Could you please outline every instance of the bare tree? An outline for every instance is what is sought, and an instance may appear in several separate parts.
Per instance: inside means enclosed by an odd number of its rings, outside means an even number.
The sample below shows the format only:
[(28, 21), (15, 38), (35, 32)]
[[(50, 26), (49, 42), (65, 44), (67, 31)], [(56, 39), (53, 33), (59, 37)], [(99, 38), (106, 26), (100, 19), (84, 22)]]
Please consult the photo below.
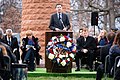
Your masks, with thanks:
[(22, 1), (20, 0), (0, 0), (0, 14), (1, 12), (0, 16), (1, 20), (0, 18), (0, 27), (2, 27), (5, 31), (7, 28), (11, 28), (13, 31), (14, 32), (20, 32), (21, 24), (21, 15), (22, 5)]
[[(91, 12), (95, 12), (95, 11), (99, 13), (98, 26), (97, 25), (98, 29), (103, 29), (103, 28), (107, 30), (109, 30), (111, 28), (115, 28), (116, 26), (116, 25), (115, 21), (119, 23), (120, 23), (120, 18), (119, 20), (120, 14), (120, 0), (71, 0), (71, 10), (73, 29), (77, 29), (75, 28), (79, 29), (79, 28), (84, 26), (84, 25), (88, 27), (90, 27), (90, 29), (93, 29), (93, 26), (91, 26), (91, 16), (90, 18)], [(75, 34), (76, 33), (79, 31), (73, 30)], [(77, 17), (77, 21), (75, 23), (75, 18), (76, 20), (75, 16)], [(80, 24), (78, 25), (75, 24)]]

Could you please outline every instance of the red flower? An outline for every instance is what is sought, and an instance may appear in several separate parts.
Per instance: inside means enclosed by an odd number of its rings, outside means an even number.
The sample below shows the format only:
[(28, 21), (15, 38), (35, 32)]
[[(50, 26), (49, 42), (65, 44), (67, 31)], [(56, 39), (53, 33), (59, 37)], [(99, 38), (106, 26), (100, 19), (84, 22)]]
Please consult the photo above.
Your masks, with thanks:
[(68, 62), (68, 60), (65, 61)]
[(59, 61), (60, 62), (62, 62), (61, 58)]
[(70, 41), (72, 44), (73, 40), (72, 39), (68, 41)]
[(54, 54), (53, 51), (53, 49), (49, 49), (50, 53)]
[(70, 58), (70, 61), (72, 61), (72, 58)]
[(66, 41), (67, 39), (68, 41), (68, 37), (66, 36), (64, 36)]

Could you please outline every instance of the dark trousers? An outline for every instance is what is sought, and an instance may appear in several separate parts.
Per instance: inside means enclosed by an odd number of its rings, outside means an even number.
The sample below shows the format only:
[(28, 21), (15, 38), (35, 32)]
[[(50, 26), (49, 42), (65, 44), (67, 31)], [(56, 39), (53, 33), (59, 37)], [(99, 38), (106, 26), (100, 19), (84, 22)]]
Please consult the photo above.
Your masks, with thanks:
[(40, 61), (40, 57), (39, 53), (36, 53), (35, 58), (36, 56), (36, 64), (39, 65)]
[(97, 69), (96, 80), (101, 80), (104, 73), (104, 65), (102, 64), (100, 65), (99, 65)]
[(75, 59), (77, 68), (79, 69), (79, 65), (80, 67), (79, 63), (79, 59), (81, 59), (85, 57), (87, 57), (87, 64), (91, 70), (93, 67), (93, 57), (94, 59), (93, 55), (95, 55), (93, 53), (89, 51), (88, 53), (78, 52), (76, 54)]
[(24, 61), (28, 61), (28, 70), (34, 70), (35, 66), (34, 61), (34, 49), (32, 48), (30, 48), (27, 52), (25, 56), (25, 57)]

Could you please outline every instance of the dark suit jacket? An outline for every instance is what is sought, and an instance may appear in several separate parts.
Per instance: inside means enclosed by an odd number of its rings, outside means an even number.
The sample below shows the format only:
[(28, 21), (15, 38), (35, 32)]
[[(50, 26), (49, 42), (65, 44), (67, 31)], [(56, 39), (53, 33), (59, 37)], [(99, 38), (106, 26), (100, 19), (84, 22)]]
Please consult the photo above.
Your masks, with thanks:
[(17, 50), (14, 54), (16, 55), (17, 60), (21, 60), (20, 59), (19, 47), (18, 43), (17, 38), (12, 36), (11, 39), (11, 45), (8, 44), (7, 38), (6, 34), (3, 39), (5, 44), (9, 45), (10, 46), (12, 51), (12, 53), (14, 49), (17, 48)]
[[(52, 15), (51, 18), (49, 28), (54, 31), (55, 31), (55, 28), (60, 28), (58, 29), (64, 30), (62, 29), (65, 27), (63, 26), (67, 27), (67, 31), (70, 27), (70, 23), (67, 15), (63, 13), (62, 14), (62, 20), (63, 24), (61, 22), (58, 18), (57, 13), (56, 13)], [(64, 24), (64, 26), (62, 25)]]
[(82, 49), (88, 49), (88, 51), (91, 51), (96, 49), (96, 42), (94, 38), (90, 36), (89, 35), (86, 39), (86, 41), (84, 41), (84, 37), (79, 37), (77, 40), (77, 51), (80, 51), (80, 53)]
[(17, 38), (12, 36), (11, 39), (11, 45), (9, 45), (7, 40), (7, 36), (5, 35), (3, 39), (4, 39), (4, 43), (8, 44), (12, 49), (12, 50), (16, 48), (19, 49), (19, 47), (18, 43)]

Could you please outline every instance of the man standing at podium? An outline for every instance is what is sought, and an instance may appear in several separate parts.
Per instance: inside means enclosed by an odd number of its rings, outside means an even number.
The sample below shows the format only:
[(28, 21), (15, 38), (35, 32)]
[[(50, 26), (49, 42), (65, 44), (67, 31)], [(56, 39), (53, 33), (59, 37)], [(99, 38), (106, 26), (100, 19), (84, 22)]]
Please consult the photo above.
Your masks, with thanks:
[(70, 23), (68, 17), (65, 13), (62, 12), (62, 4), (56, 4), (56, 13), (54, 13), (51, 17), (49, 28), (54, 31), (63, 31), (61, 30), (66, 31), (70, 29)]

